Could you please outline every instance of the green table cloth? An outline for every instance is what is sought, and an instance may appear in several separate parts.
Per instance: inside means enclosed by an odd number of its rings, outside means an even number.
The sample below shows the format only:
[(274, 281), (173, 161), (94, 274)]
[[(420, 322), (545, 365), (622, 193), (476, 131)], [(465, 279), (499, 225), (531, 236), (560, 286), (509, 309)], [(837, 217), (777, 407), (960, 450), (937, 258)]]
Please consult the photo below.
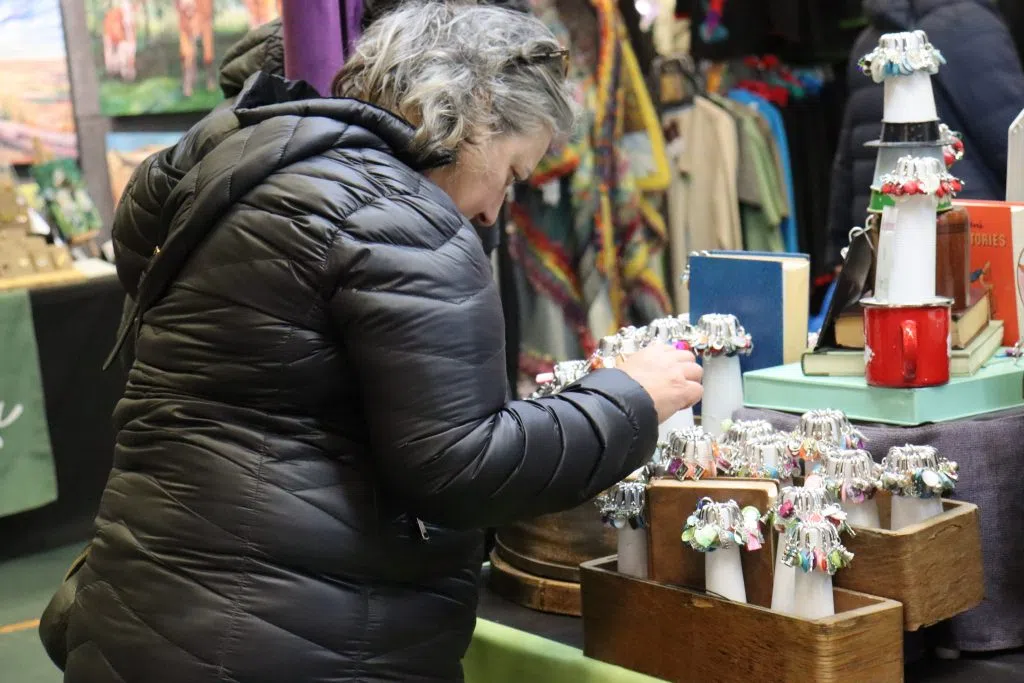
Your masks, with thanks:
[(48, 427), (30, 299), (27, 289), (0, 293), (0, 517), (41, 507), (57, 499), (57, 483)]
[(585, 657), (581, 650), (532, 634), (478, 618), (472, 642), (463, 661), (465, 683), (662, 683), (660, 680), (616, 666)]

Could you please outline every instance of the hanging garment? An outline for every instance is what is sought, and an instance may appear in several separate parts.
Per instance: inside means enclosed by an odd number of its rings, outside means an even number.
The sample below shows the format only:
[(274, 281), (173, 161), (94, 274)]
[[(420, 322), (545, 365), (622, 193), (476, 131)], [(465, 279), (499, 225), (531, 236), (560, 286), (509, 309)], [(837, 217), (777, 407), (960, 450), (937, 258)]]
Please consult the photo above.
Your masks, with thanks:
[(739, 208), (737, 181), (739, 163), (739, 149), (737, 123), (730, 114), (705, 97), (697, 95), (691, 107), (663, 116), (663, 126), (671, 140), (668, 147), (674, 176), (668, 195), (670, 259), (677, 311), (688, 311), (688, 293), (679, 276), (684, 272), (689, 252), (716, 249), (735, 250), (744, 248)]
[[(660, 261), (668, 235), (663, 221), (647, 194), (666, 190), (669, 180), (668, 163), (654, 107), (612, 0), (532, 0), (532, 10), (572, 52), (571, 83), (583, 117), (572, 139), (549, 152), (525, 188), (519, 188), (510, 213), (516, 228), (511, 251), (519, 264), (523, 371), (528, 373), (562, 359), (583, 357), (593, 351), (596, 339), (629, 324), (640, 323), (667, 312), (671, 306)], [(646, 145), (623, 141), (629, 131), (646, 135)]]
[(682, 54), (689, 54), (691, 41), (690, 32), (690, 23), (688, 18), (681, 17), (676, 14), (676, 0), (657, 0), (658, 12), (651, 31), (656, 52), (662, 56), (668, 56)]
[(739, 201), (743, 241), (743, 248), (749, 251), (782, 251), (784, 247), (779, 228), (782, 219), (788, 209), (778, 175), (778, 167), (767, 139), (761, 127), (762, 121), (756, 112), (737, 103), (717, 95), (710, 95), (712, 101), (730, 113), (737, 122), (738, 138), (740, 153), (737, 180), (737, 196)]
[(786, 251), (795, 252), (799, 251), (798, 232), (798, 223), (795, 208), (795, 197), (789, 143), (783, 118), (778, 108), (759, 95), (737, 87), (728, 92), (729, 98), (751, 107), (758, 112), (770, 128), (781, 176), (786, 192), (787, 215), (782, 219), (781, 228)]

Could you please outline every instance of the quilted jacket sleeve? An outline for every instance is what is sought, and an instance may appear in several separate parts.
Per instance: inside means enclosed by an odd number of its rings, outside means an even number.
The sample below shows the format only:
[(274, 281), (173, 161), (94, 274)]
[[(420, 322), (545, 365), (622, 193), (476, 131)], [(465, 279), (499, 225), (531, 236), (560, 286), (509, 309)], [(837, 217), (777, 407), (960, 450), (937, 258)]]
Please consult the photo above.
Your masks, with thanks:
[(118, 275), (125, 290), (132, 298), (136, 295), (139, 280), (150, 255), (159, 243), (160, 215), (163, 204), (174, 187), (168, 183), (168, 177), (163, 171), (169, 167), (168, 158), (172, 150), (168, 149), (154, 154), (144, 160), (135, 170), (115, 211), (112, 232), (112, 239)]
[(142, 162), (134, 171), (116, 208), (111, 233), (118, 275), (123, 287), (130, 297), (136, 297), (139, 279), (155, 248), (160, 245), (165, 232), (163, 209), (176, 185), (208, 150), (213, 148), (238, 127), (236, 116), (225, 106), (207, 115), (202, 124), (196, 126), (174, 146), (153, 154)]
[[(331, 249), (332, 270), (342, 274), (330, 302), (332, 314), (358, 378), (374, 460), (388, 492), (420, 519), (452, 528), (496, 526), (521, 518), (562, 510), (582, 503), (638, 468), (653, 453), (657, 436), (657, 417), (651, 398), (641, 386), (619, 370), (598, 371), (555, 398), (507, 403), (502, 308), (486, 258), (471, 228), (455, 226), (453, 217), (440, 218), (419, 197), (404, 197), (365, 207), (350, 218)], [(428, 233), (430, 244), (412, 246), (413, 236)]]

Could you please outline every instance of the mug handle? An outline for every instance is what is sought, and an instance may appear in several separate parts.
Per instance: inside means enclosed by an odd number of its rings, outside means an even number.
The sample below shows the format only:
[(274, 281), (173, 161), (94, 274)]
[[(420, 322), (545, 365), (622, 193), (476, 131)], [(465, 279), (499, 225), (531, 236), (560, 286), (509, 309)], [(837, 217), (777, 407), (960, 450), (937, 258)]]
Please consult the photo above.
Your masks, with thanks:
[(901, 324), (901, 354), (903, 366), (903, 377), (904, 381), (912, 381), (916, 378), (918, 354), (918, 337), (917, 322), (908, 319)]

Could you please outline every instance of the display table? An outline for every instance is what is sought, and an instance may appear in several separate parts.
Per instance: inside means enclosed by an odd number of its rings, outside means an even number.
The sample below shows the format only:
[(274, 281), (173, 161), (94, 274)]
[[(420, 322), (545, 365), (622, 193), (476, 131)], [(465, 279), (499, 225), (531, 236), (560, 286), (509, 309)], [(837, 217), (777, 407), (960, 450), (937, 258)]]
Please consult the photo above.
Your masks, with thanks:
[[(878, 461), (893, 447), (908, 444), (932, 445), (941, 456), (960, 463), (960, 477), (953, 497), (978, 505), (981, 519), (980, 528), (984, 562), (985, 600), (981, 605), (951, 620), (947, 634), (948, 646), (967, 651), (1003, 650), (1024, 646), (1024, 497), (1020, 486), (1024, 478), (1024, 459), (1020, 456), (1024, 439), (1024, 408), (955, 421), (911, 427), (860, 423), (856, 425), (868, 441), (866, 447)], [(777, 429), (792, 430), (798, 423), (799, 415), (770, 410), (743, 408), (734, 415), (738, 419), (766, 419)]]
[(32, 315), (41, 372), (49, 434), (57, 473), (58, 499), (45, 507), (0, 518), (0, 560), (78, 541), (91, 535), (91, 526), (112, 462), (114, 436), (111, 417), (115, 405), (123, 393), (124, 375), (117, 364), (105, 373), (100, 369), (112, 346), (121, 317), (124, 294), (117, 278), (108, 276), (87, 280), (70, 285), (37, 289), (30, 292)]
[[(477, 630), (463, 663), (466, 683), (637, 683), (659, 683), (656, 679), (584, 657), (581, 649), (583, 645), (582, 621), (577, 618), (536, 612), (501, 598), (486, 588), (489, 568), (485, 565), (478, 610)], [(906, 667), (906, 683), (1020, 683), (1024, 678), (1024, 653), (1002, 653), (997, 656), (982, 656), (951, 661), (921, 659)], [(686, 644), (680, 643), (680, 656), (687, 656)]]

